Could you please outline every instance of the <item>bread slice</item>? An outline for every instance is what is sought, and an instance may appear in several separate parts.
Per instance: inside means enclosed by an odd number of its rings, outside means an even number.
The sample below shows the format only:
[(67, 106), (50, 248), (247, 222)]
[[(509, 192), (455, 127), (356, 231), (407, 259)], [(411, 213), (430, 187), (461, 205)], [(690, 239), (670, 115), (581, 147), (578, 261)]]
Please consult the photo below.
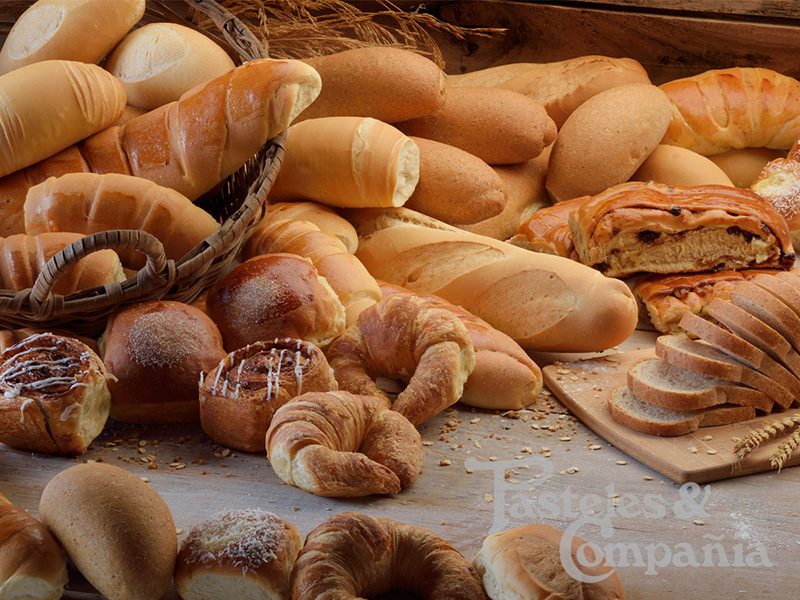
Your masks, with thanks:
[(654, 405), (675, 410), (697, 410), (728, 403), (747, 406), (754, 408), (771, 402), (770, 397), (758, 390), (739, 384), (685, 369), (671, 364), (660, 358), (642, 358), (629, 367), (627, 374), (627, 385), (636, 396)]
[(729, 301), (714, 299), (707, 307), (708, 314), (727, 328), (734, 334), (749, 342), (786, 367), (796, 376), (800, 379), (800, 356), (780, 333), (765, 323)]
[[(790, 391), (793, 399), (800, 399), (800, 379), (766, 353), (749, 342), (717, 324), (692, 313), (686, 313), (681, 317), (680, 326), (684, 330), (732, 357), (738, 359), (754, 369), (758, 370), (766, 376)], [(783, 408), (788, 408), (792, 403), (784, 405), (778, 398), (776, 402)]]
[(766, 396), (765, 401), (754, 407), (767, 413), (771, 412), (774, 402), (782, 406), (791, 404), (794, 398), (790, 391), (738, 359), (732, 357), (704, 342), (675, 335), (664, 335), (656, 339), (655, 354), (673, 365), (698, 373), (745, 385), (763, 392)]
[(769, 292), (781, 301), (798, 315), (800, 315), (800, 278), (795, 278), (799, 281), (797, 286), (793, 285), (784, 279), (771, 274), (762, 273), (749, 280), (754, 284)]
[(800, 316), (775, 296), (754, 283), (744, 281), (736, 284), (730, 291), (731, 302), (749, 313), (778, 332), (791, 343), (792, 347), (796, 350), (800, 347)]
[(750, 406), (737, 406), (725, 405), (699, 410), (674, 410), (653, 405), (637, 397), (627, 386), (623, 385), (613, 390), (608, 400), (608, 405), (613, 421), (645, 434), (667, 437), (671, 437), (689, 434), (701, 427), (723, 425), (747, 420), (755, 417), (755, 409)]

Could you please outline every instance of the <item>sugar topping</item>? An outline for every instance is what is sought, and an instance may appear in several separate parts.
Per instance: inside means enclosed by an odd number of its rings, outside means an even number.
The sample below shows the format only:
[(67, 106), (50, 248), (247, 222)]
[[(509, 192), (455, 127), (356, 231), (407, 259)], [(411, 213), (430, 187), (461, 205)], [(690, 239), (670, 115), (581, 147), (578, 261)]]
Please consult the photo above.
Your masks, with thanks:
[(278, 558), (286, 537), (284, 521), (272, 513), (256, 509), (234, 510), (219, 513), (193, 527), (183, 544), (182, 550), (188, 551), (190, 560), (203, 564), (223, 559), (231, 561), (233, 565), (242, 568), (243, 575), (250, 569), (255, 569)]
[(155, 367), (176, 365), (188, 355), (197, 349), (205, 337), (205, 329), (200, 321), (194, 318), (176, 318), (175, 313), (163, 312), (149, 312), (138, 317), (131, 327), (128, 340), (128, 347), (131, 356), (136, 363), (143, 366)]

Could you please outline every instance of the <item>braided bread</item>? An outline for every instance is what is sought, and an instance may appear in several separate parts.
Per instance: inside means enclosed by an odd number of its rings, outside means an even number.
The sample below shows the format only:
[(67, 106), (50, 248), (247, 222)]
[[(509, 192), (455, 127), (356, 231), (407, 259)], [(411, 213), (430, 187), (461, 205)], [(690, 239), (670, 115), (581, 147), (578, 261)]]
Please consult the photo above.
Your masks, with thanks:
[(296, 600), (351, 600), (357, 598), (369, 598), (394, 590), (411, 592), (429, 600), (487, 600), (487, 596), (468, 561), (444, 539), (430, 530), (385, 518), (373, 517), (357, 512), (346, 512), (330, 518), (309, 533), (306, 542), (295, 563), (292, 575), (292, 598)]
[(375, 378), (379, 375), (408, 381), (408, 385), (397, 397), (392, 408), (406, 417), (416, 426), (457, 402), (462, 395), (465, 382), (475, 366), (475, 351), (468, 331), (458, 316), (426, 299), (414, 296), (397, 296), (388, 298), (362, 311), (357, 323), (333, 340), (326, 354), (341, 388), (356, 394), (378, 395), (388, 399), (388, 395), (375, 384)]
[(417, 479), (423, 463), (423, 449), (420, 434), (405, 418), (390, 409), (382, 398), (356, 395), (341, 391), (305, 393), (276, 410), (266, 436), (266, 449), (273, 469), (283, 481), (317, 495), (328, 497), (359, 497), (374, 494), (396, 493)]

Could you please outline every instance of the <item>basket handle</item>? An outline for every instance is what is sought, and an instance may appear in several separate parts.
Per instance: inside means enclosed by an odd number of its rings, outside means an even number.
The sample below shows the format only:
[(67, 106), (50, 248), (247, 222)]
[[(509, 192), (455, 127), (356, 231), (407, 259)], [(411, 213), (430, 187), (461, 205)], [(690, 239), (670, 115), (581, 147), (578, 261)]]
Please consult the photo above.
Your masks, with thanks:
[[(50, 296), (52, 288), (63, 275), (83, 258), (97, 251), (108, 249), (131, 249), (146, 255), (147, 259), (145, 266), (136, 275), (136, 291), (140, 293), (162, 285), (169, 285), (174, 277), (174, 268), (166, 269), (168, 263), (162, 243), (153, 235), (140, 230), (111, 230), (90, 234), (66, 246), (49, 259), (35, 281), (30, 294), (30, 303), (32, 308), (40, 310)], [(167, 270), (166, 277), (162, 272)]]

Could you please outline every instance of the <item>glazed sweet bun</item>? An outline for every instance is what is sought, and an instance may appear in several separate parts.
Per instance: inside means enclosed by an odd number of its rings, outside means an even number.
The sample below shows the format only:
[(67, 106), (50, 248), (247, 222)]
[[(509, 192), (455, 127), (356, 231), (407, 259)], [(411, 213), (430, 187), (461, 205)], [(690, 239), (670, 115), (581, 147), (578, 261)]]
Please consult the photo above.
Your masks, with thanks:
[[(616, 600), (624, 600), (625, 594), (622, 584), (614, 569), (598, 558), (591, 545), (576, 537), (565, 540), (561, 531), (543, 524), (530, 524), (490, 535), (485, 539), (481, 548), (474, 559), (473, 564), (489, 597), (493, 600)], [(561, 544), (571, 543), (570, 564), (564, 565), (561, 558)]]
[(182, 544), (177, 558), (174, 579), (176, 589), (182, 600), (239, 600), (248, 599), (271, 600), (287, 600), (291, 597), (290, 578), (293, 565), (303, 543), (299, 531), (290, 523), (269, 512), (253, 509), (222, 512), (194, 526)]
[(179, 24), (159, 22), (145, 25), (127, 34), (114, 49), (103, 64), (106, 69), (121, 80), (126, 91), (129, 104), (147, 109), (153, 109), (179, 99), (182, 94), (198, 85), (222, 75), (234, 69), (234, 62), (224, 49), (203, 33)]
[(309, 260), (293, 254), (276, 253), (254, 257), (236, 266), (219, 282), (210, 289), (206, 302), (208, 314), (220, 328), (226, 351), (230, 352), (256, 342), (281, 338), (293, 338), (308, 341), (323, 348), (345, 328), (345, 308), (334, 291)]
[(100, 340), (99, 346), (106, 367), (115, 379), (108, 382), (111, 395), (111, 417), (119, 422), (153, 424), (199, 422), (199, 381), (201, 372), (208, 372), (226, 356), (218, 328), (208, 316), (196, 307), (174, 301), (150, 301), (129, 306), (112, 315)]
[(767, 163), (750, 186), (750, 190), (767, 201), (786, 219), (793, 246), (800, 247), (800, 162), (787, 158), (779, 158)]

